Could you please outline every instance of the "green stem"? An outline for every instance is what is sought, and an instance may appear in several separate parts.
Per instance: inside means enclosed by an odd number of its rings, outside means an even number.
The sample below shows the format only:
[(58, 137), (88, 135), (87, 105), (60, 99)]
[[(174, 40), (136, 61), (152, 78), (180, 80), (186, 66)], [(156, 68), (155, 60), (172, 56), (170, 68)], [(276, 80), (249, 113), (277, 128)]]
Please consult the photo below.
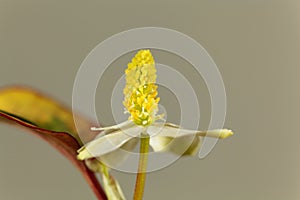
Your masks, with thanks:
[(146, 177), (147, 163), (148, 159), (149, 143), (149, 135), (147, 134), (142, 134), (140, 140), (140, 155), (139, 162), (138, 171), (137, 175), (136, 180), (135, 190), (133, 199), (136, 200), (142, 200), (143, 196), (145, 183)]

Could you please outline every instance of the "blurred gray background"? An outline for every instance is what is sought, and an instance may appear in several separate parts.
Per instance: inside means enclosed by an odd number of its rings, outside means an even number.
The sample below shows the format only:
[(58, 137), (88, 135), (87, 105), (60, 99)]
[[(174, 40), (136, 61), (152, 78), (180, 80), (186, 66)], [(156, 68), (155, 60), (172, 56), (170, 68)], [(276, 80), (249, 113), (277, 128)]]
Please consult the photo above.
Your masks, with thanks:
[[(203, 45), (217, 64), (223, 77), (227, 93), (228, 106), (225, 126), (234, 130), (234, 137), (219, 141), (210, 155), (203, 160), (193, 157), (180, 159), (168, 168), (149, 174), (146, 185), (145, 200), (162, 199), (253, 200), (295, 200), (300, 199), (300, 159), (299, 130), (300, 96), (299, 91), (300, 55), (300, 2), (289, 0), (273, 0), (181, 1), (122, 1), (38, 0), (0, 0), (0, 86), (15, 84), (23, 84), (37, 88), (55, 97), (66, 104), (71, 105), (73, 84), (76, 73), (81, 63), (88, 53), (100, 42), (112, 35), (135, 27), (152, 26), (171, 28), (189, 35)], [(14, 200), (19, 199), (33, 200), (44, 199), (96, 199), (78, 171), (62, 156), (43, 141), (28, 134), (23, 130), (0, 123), (0, 199)], [(97, 108), (100, 122), (105, 125), (114, 124), (109, 107), (111, 90), (116, 77), (121, 75), (127, 62), (133, 54), (128, 54), (115, 61), (108, 71), (104, 83), (99, 83), (98, 88), (102, 95), (97, 93)], [(210, 118), (210, 106), (209, 95), (201, 77), (194, 76), (190, 65), (177, 57), (157, 50), (154, 55), (159, 62), (176, 67), (185, 67), (184, 73), (190, 73), (190, 78), (200, 100), (201, 118), (200, 127), (205, 128)], [(135, 175), (118, 172), (113, 172), (121, 183), (127, 198), (131, 199), (135, 179)], [(177, 101), (171, 101), (166, 105), (169, 117), (168, 121), (177, 122), (179, 113)], [(165, 89), (160, 87), (160, 96), (166, 98), (173, 95)]]

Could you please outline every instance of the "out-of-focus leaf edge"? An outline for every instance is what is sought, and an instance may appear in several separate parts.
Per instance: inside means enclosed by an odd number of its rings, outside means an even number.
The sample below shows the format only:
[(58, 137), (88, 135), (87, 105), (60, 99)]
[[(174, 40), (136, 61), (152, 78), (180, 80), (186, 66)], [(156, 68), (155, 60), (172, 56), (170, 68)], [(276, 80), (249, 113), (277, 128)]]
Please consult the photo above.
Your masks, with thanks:
[(94, 173), (87, 168), (83, 161), (79, 161), (76, 157), (77, 155), (77, 151), (80, 147), (76, 139), (67, 133), (61, 132), (52, 131), (37, 127), (29, 122), (24, 121), (20, 118), (9, 113), (0, 111), (0, 121), (6, 122), (11, 124), (13, 123), (21, 126), (21, 127), (29, 129), (34, 135), (38, 136), (47, 142), (55, 148), (61, 153), (69, 159), (80, 171), (89, 185), (92, 189), (96, 196), (98, 200), (107, 200), (105, 193), (102, 188)]

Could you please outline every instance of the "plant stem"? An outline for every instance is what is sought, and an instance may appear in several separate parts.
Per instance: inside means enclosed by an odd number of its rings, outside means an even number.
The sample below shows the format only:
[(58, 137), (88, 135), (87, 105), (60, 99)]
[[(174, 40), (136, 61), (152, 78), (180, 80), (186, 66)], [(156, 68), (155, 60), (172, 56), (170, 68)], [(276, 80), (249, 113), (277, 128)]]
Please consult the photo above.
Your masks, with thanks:
[(143, 196), (145, 183), (146, 177), (147, 163), (148, 159), (149, 143), (149, 135), (147, 134), (142, 133), (141, 135), (140, 142), (140, 153), (139, 162), (138, 171), (137, 175), (136, 180), (135, 190), (133, 199), (136, 200), (142, 200)]

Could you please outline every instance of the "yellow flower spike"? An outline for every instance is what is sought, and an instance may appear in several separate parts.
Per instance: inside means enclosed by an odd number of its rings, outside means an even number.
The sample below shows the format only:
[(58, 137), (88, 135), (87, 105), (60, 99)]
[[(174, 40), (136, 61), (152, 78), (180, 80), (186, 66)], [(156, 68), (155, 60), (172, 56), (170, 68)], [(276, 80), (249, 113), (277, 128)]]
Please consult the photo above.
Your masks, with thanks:
[(126, 85), (123, 92), (124, 94), (124, 100), (123, 104), (131, 116), (128, 118), (138, 125), (147, 126), (154, 122), (156, 113), (158, 109), (159, 98), (155, 96), (157, 96), (157, 85), (155, 85), (156, 81), (156, 73), (155, 62), (151, 53), (150, 50), (140, 50), (135, 56), (129, 64), (128, 62), (128, 67), (125, 71), (126, 77)]

